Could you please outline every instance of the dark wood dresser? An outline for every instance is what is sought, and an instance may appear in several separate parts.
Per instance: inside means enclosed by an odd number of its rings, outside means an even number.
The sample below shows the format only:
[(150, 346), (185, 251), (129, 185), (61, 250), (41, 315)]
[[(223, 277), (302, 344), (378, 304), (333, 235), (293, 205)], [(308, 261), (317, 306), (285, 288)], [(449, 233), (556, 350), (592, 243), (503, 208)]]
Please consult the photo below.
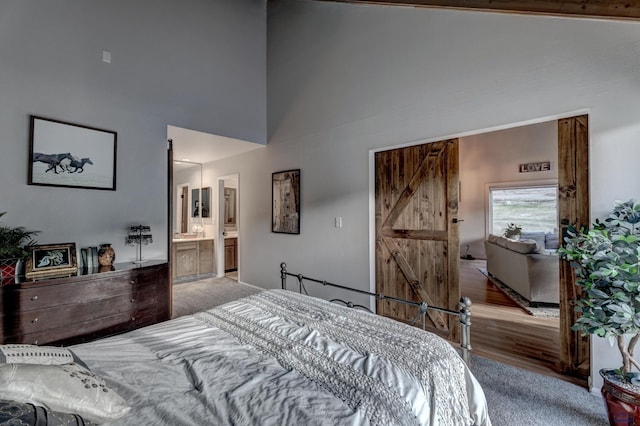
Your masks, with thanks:
[(162, 261), (149, 261), (142, 264), (124, 263), (114, 265), (113, 270), (101, 272), (81, 273), (71, 276), (33, 280), (23, 280), (18, 283), (0, 286), (0, 343), (50, 344), (75, 344), (153, 324), (170, 319), (170, 287), (168, 262)]

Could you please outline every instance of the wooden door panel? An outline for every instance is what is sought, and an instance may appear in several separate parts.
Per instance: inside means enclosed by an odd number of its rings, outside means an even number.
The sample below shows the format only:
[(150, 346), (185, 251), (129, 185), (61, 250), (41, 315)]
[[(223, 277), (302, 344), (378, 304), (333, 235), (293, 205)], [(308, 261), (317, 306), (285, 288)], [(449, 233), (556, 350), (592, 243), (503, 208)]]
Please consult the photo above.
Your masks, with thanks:
[[(588, 168), (589, 164), (588, 151), (588, 115), (558, 120), (558, 207), (560, 222), (560, 236), (566, 233), (566, 229), (571, 225), (577, 228), (590, 226), (589, 209), (589, 175)], [(574, 311), (574, 302), (578, 291), (572, 269), (568, 261), (560, 261), (560, 301), (561, 309), (560, 320), (561, 372), (580, 378), (585, 379), (590, 375), (590, 344), (588, 336), (581, 336), (579, 332), (571, 332), (571, 327), (577, 320), (579, 314)]]
[[(457, 278), (458, 256), (457, 226), (452, 219), (457, 212), (458, 162), (457, 140), (450, 140), (376, 153), (376, 291), (387, 296), (411, 300), (456, 310), (459, 297), (459, 290)], [(383, 300), (377, 304), (378, 313), (406, 322), (414, 320), (419, 308)], [(445, 314), (429, 312), (430, 326), (453, 337), (458, 334), (456, 322), (451, 322)]]

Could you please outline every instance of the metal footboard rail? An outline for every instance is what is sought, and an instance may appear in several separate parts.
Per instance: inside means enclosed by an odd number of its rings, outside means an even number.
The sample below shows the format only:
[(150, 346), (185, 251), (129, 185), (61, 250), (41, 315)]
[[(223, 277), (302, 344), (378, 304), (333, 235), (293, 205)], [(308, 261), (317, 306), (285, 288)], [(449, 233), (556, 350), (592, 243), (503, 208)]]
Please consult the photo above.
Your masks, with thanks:
[[(287, 289), (287, 276), (295, 277), (298, 281), (298, 292), (308, 294), (304, 286), (303, 281), (308, 281), (365, 295), (374, 297), (379, 300), (386, 300), (413, 306), (417, 307), (419, 311), (412, 324), (416, 321), (418, 317), (422, 317), (422, 329), (426, 331), (426, 315), (429, 310), (435, 311), (451, 315), (458, 316), (461, 327), (461, 332), (460, 345), (464, 362), (468, 365), (470, 364), (471, 343), (470, 338), (471, 314), (471, 300), (467, 297), (461, 297), (459, 304), (459, 311), (452, 310), (429, 305), (425, 302), (419, 302), (388, 296), (381, 293), (373, 293), (368, 291), (357, 289), (334, 283), (305, 276), (302, 274), (294, 274), (287, 271), (285, 262), (280, 263), (281, 275), (282, 289)], [(330, 301), (338, 301), (350, 307), (359, 307), (371, 312), (368, 308), (338, 299), (333, 299)]]

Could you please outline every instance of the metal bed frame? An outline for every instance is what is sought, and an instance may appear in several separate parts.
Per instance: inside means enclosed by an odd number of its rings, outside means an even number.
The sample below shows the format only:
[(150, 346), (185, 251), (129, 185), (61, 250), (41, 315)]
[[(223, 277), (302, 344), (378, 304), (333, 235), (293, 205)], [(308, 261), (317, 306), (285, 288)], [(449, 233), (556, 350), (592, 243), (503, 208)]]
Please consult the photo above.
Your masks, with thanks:
[[(303, 280), (350, 291), (374, 297), (379, 300), (387, 300), (404, 304), (418, 307), (419, 311), (411, 324), (415, 324), (418, 317), (422, 317), (422, 329), (426, 331), (426, 315), (428, 310), (432, 310), (460, 317), (461, 333), (460, 346), (464, 362), (470, 366), (470, 353), (472, 349), (470, 339), (471, 313), (470, 309), (471, 301), (469, 297), (461, 297), (459, 304), (459, 311), (455, 311), (448, 309), (434, 306), (430, 306), (425, 302), (417, 302), (384, 295), (381, 293), (374, 293), (337, 284), (305, 276), (301, 274), (294, 274), (287, 271), (285, 262), (280, 263), (282, 288), (287, 290), (287, 276), (296, 277), (298, 281), (298, 289), (299, 293), (309, 294), (303, 284)], [(359, 308), (367, 311), (373, 313), (370, 309), (362, 305), (356, 305), (350, 302), (339, 299), (331, 299), (330, 302), (340, 302), (351, 308)]]

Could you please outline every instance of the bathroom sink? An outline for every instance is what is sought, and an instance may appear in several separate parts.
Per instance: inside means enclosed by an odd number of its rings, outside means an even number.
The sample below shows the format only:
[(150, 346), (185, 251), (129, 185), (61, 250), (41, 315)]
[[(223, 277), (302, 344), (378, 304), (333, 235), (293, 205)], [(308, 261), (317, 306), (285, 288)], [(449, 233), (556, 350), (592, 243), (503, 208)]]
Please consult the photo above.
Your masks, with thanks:
[(175, 234), (174, 235), (174, 239), (188, 239), (197, 238), (199, 234), (195, 233), (177, 233)]

